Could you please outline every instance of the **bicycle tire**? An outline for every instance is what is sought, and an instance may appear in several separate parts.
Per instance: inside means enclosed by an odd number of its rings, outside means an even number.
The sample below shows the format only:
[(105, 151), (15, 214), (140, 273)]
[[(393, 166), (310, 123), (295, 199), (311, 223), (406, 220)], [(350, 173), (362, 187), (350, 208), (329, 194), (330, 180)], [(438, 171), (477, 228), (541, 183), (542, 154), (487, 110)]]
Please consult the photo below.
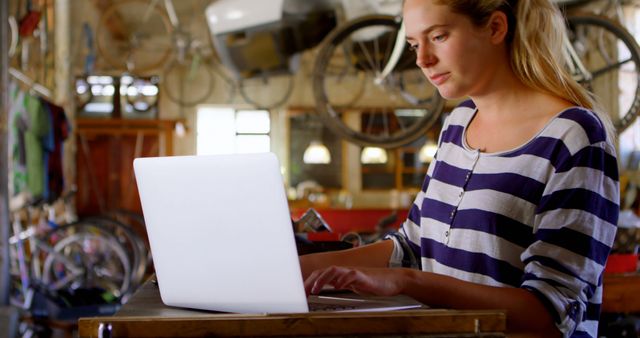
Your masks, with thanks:
[[(346, 22), (335, 29), (321, 42), (313, 69), (313, 91), (317, 109), (321, 118), (329, 129), (346, 140), (362, 146), (377, 146), (387, 148), (393, 148), (405, 145), (425, 135), (427, 130), (437, 122), (444, 107), (444, 100), (433, 86), (427, 96), (410, 102), (406, 97), (411, 94), (404, 90), (400, 84), (403, 80), (401, 74), (410, 71), (421, 72), (415, 64), (415, 53), (405, 50), (394, 70), (385, 78), (381, 80), (377, 78), (390, 56), (400, 24), (394, 16), (382, 15), (368, 15)], [(334, 58), (343, 58), (352, 60), (354, 67), (367, 76), (365, 94), (347, 107), (338, 105), (336, 97), (332, 97), (330, 90), (339, 93), (348, 92), (350, 88), (327, 88), (327, 68)], [(368, 114), (360, 114), (360, 126), (355, 126), (351, 123), (343, 120), (342, 112), (349, 110), (365, 111), (369, 109)], [(400, 111), (409, 111), (409, 115), (401, 116)], [(374, 128), (377, 123), (383, 127)], [(346, 56), (339, 53), (352, 53)]]
[(164, 91), (169, 99), (175, 103), (183, 107), (192, 107), (207, 100), (211, 95), (215, 86), (214, 74), (211, 66), (200, 61), (195, 61), (191, 58), (186, 58), (183, 62), (179, 62), (176, 58), (165, 70), (162, 78)]
[[(125, 70), (135, 74), (141, 74), (161, 67), (169, 58), (173, 50), (172, 37), (173, 27), (167, 15), (158, 5), (146, 0), (126, 0), (112, 3), (101, 15), (96, 31), (96, 43), (99, 55), (110, 65), (119, 70)], [(141, 18), (145, 22), (140, 22)]]
[[(54, 243), (44, 259), (42, 279), (43, 283), (55, 290), (71, 287), (98, 287), (110, 293), (119, 299), (127, 297), (131, 291), (131, 268), (125, 248), (121, 245), (115, 237), (102, 227), (94, 224), (85, 224), (81, 222), (63, 226), (58, 228), (47, 235), (47, 241)], [(55, 240), (57, 236), (61, 236), (59, 240)]]
[(133, 231), (137, 238), (140, 238), (138, 243), (142, 245), (142, 250), (144, 254), (142, 257), (143, 261), (144, 259), (145, 273), (149, 270), (152, 264), (152, 260), (149, 242), (146, 231), (146, 227), (144, 217), (141, 213), (125, 209), (116, 209), (105, 214), (104, 217), (112, 219), (124, 224)]
[(285, 104), (288, 100), (293, 90), (294, 77), (293, 74), (272, 75), (264, 74), (248, 78), (242, 78), (238, 79), (237, 85), (240, 94), (245, 101), (258, 109), (271, 109), (279, 107)]
[[(148, 80), (139, 78), (133, 78), (131, 84), (125, 85), (121, 83), (121, 86), (126, 87), (126, 95), (124, 95), (128, 104), (132, 107), (134, 113), (144, 113), (148, 112), (156, 107), (158, 100), (158, 84), (159, 82), (158, 77), (154, 76)], [(143, 88), (149, 85), (157, 87), (154, 95), (145, 95)]]
[(557, 6), (563, 8), (574, 7), (583, 5), (589, 2), (589, 0), (554, 0), (553, 3)]
[(135, 289), (138, 286), (143, 282), (148, 266), (149, 248), (146, 242), (133, 230), (131, 226), (122, 222), (111, 216), (94, 216), (82, 219), (82, 224), (87, 224), (96, 225), (107, 230), (112, 235), (117, 239), (120, 244), (124, 247), (130, 262), (131, 270), (131, 287)]
[[(634, 37), (624, 28), (616, 22), (602, 16), (591, 14), (574, 14), (567, 17), (570, 36), (574, 48), (592, 75), (593, 79), (578, 79), (586, 88), (592, 91), (596, 98), (609, 114), (618, 133), (622, 132), (634, 122), (640, 109), (640, 49)], [(582, 45), (586, 40), (578, 40), (577, 34), (585, 34), (579, 30), (588, 28), (599, 28), (601, 33), (596, 37), (600, 40), (597, 44), (602, 44), (605, 33), (616, 39), (615, 43), (609, 43), (609, 46), (617, 46), (616, 55), (619, 59), (613, 64), (608, 61), (601, 46), (588, 46)], [(624, 77), (624, 87), (629, 91), (623, 96), (625, 101), (621, 103), (621, 94), (622, 86), (612, 86), (611, 82), (616, 80), (620, 83), (620, 76)], [(624, 54), (628, 54), (628, 58), (620, 60), (624, 55), (620, 56), (622, 46)], [(603, 67), (596, 62), (606, 62)], [(617, 93), (611, 95), (612, 87)], [(601, 55), (596, 55), (593, 51), (597, 51)], [(599, 67), (594, 69), (594, 64)], [(617, 98), (612, 100), (612, 95)], [(591, 30), (587, 34), (592, 34)]]

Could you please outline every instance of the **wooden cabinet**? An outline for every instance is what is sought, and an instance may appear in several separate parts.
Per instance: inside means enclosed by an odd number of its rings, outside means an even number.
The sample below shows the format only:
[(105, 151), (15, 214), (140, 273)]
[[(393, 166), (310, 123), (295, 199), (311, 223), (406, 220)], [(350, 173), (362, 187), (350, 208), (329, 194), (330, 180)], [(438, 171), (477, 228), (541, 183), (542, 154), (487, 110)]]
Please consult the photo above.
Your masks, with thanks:
[(141, 212), (141, 207), (133, 171), (133, 159), (137, 157), (162, 156), (173, 154), (173, 132), (176, 121), (164, 120), (93, 119), (76, 119), (77, 146), (76, 161), (76, 178), (77, 188), (76, 205), (79, 216), (92, 215), (120, 209)]

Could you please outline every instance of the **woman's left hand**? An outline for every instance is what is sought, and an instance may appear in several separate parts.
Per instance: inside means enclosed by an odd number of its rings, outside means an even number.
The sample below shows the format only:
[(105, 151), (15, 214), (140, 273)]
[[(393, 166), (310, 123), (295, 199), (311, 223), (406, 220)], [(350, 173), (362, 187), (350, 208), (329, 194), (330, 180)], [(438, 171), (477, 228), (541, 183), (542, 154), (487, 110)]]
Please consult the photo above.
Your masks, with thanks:
[(384, 296), (393, 296), (401, 293), (406, 282), (406, 278), (403, 269), (391, 268), (360, 268), (352, 267), (333, 266), (323, 269), (314, 271), (305, 281), (305, 290), (307, 294), (318, 294), (326, 284), (340, 290), (346, 289), (361, 294)]

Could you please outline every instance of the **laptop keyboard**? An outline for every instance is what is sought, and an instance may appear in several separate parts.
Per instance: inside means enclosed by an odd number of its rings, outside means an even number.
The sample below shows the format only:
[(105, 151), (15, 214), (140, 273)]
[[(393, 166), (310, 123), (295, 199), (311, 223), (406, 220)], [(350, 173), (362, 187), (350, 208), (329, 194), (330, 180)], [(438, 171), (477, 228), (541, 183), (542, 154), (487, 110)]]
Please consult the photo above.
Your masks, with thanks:
[(317, 303), (310, 303), (308, 304), (310, 312), (321, 312), (340, 311), (353, 310), (357, 308), (356, 306), (342, 305), (333, 304)]

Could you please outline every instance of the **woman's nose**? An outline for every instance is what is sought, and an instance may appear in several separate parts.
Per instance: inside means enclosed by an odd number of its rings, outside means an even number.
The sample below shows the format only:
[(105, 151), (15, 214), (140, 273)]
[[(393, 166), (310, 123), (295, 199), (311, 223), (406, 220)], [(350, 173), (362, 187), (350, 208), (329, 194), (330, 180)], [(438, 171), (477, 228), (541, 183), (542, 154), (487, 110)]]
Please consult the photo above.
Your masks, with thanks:
[(436, 62), (437, 64), (437, 59), (435, 55), (429, 50), (425, 47), (419, 46), (417, 51), (416, 58), (416, 65), (421, 68), (427, 68), (433, 66)]

